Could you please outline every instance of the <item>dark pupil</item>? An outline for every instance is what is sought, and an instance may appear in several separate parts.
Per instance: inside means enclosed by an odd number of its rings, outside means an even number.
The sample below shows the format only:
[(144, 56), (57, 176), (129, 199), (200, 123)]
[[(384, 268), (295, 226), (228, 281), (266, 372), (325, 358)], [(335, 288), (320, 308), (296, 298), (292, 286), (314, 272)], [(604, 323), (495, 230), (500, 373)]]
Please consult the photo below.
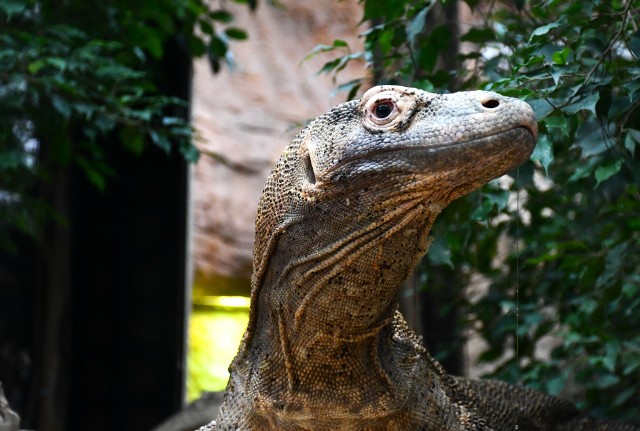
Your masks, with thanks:
[(388, 117), (391, 113), (392, 111), (392, 107), (390, 103), (381, 103), (375, 107), (375, 113), (378, 118), (384, 118)]

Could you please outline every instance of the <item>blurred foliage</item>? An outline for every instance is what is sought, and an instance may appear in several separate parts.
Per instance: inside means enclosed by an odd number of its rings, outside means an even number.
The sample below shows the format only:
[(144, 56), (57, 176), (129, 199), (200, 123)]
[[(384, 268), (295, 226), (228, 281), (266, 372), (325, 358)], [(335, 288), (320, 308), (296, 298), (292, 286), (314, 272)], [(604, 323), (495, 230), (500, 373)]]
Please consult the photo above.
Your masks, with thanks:
[[(40, 190), (49, 180), (52, 169), (77, 165), (98, 189), (103, 189), (108, 178), (115, 175), (106, 155), (106, 147), (118, 141), (133, 153), (140, 154), (151, 144), (169, 153), (174, 147), (189, 161), (196, 161), (199, 153), (192, 144), (193, 131), (188, 122), (188, 102), (169, 94), (166, 89), (174, 77), (166, 76), (167, 67), (163, 62), (168, 47), (181, 49), (191, 56), (207, 55), (214, 71), (218, 71), (223, 63), (231, 60), (228, 48), (229, 41), (246, 39), (246, 32), (232, 26), (233, 16), (223, 8), (215, 8), (204, 0), (113, 1), (109, 2), (6, 0), (0, 2), (0, 179), (0, 230), (15, 229), (37, 236), (45, 221), (55, 216), (48, 201), (41, 198)], [(13, 247), (7, 235), (1, 235), (0, 248)], [(255, 1), (237, 1), (255, 7)], [(48, 154), (47, 163), (43, 162), (42, 153)]]
[[(355, 58), (367, 60), (379, 83), (395, 83), (441, 92), (483, 88), (527, 100), (534, 108), (539, 119), (540, 137), (532, 159), (517, 171), (452, 204), (439, 218), (432, 232), (436, 240), (422, 267), (427, 288), (448, 288), (429, 285), (429, 272), (446, 271), (464, 286), (471, 278), (488, 280), (488, 292), (478, 296), (460, 294), (460, 305), (467, 321), (489, 345), (479, 361), (498, 365), (489, 376), (512, 381), (571, 398), (579, 407), (596, 416), (614, 418), (640, 424), (640, 154), (640, 30), (640, 1), (491, 1), (467, 0), (460, 6), (471, 13), (455, 27), (445, 21), (443, 11), (458, 7), (453, 1), (363, 0), (364, 20), (370, 27), (362, 33), (364, 52), (352, 52), (344, 40), (317, 47), (313, 53), (330, 52), (338, 55), (324, 65), (323, 72), (336, 73)], [(365, 78), (340, 85), (353, 98)], [(551, 339), (552, 350), (548, 358), (536, 347)], [(453, 70), (445, 67), (455, 54), (450, 47), (459, 46)]]

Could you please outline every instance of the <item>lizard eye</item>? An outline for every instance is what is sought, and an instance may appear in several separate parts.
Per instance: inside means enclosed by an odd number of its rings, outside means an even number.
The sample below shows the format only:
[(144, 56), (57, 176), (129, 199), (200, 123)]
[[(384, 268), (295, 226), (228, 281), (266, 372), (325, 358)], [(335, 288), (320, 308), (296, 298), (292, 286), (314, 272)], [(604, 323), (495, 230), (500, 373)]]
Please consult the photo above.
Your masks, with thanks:
[(399, 115), (401, 110), (395, 101), (385, 97), (377, 100), (373, 100), (368, 103), (365, 108), (367, 117), (368, 117), (370, 123), (373, 123), (374, 127), (383, 127), (388, 125)]
[(394, 109), (394, 106), (392, 102), (386, 101), (385, 102), (381, 102), (375, 105), (373, 111), (375, 115), (378, 119), (384, 119), (390, 116)]
[(417, 97), (414, 93), (410, 93), (402, 90), (403, 87), (384, 86), (380, 87), (375, 87), (365, 94), (361, 100), (361, 106), (364, 115), (363, 122), (363, 126), (372, 133), (380, 133), (389, 130), (399, 130), (407, 127), (417, 106)]

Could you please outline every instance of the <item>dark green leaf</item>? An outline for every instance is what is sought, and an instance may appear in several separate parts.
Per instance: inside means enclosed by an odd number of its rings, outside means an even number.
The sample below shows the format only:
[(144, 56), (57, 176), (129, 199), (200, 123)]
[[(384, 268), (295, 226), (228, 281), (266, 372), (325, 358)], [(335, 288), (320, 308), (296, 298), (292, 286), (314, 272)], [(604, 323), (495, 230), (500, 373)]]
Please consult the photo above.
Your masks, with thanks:
[(230, 13), (226, 11), (222, 10), (217, 10), (209, 13), (209, 17), (213, 20), (218, 21), (225, 23), (229, 23), (233, 21), (233, 15)]
[(225, 34), (231, 39), (242, 40), (246, 40), (247, 38), (247, 34), (244, 30), (237, 28), (232, 27), (230, 28), (225, 29)]
[(53, 94), (51, 100), (52, 104), (58, 113), (59, 113), (64, 117), (62, 118), (68, 119), (71, 115), (72, 111), (72, 107), (67, 100), (60, 96)]
[(465, 34), (461, 37), (461, 41), (464, 41), (476, 43), (483, 43), (487, 41), (495, 40), (495, 35), (493, 30), (489, 28), (472, 28)]
[(186, 145), (184, 145), (180, 146), (180, 152), (187, 161), (191, 163), (195, 163), (199, 160), (200, 154), (200, 153), (196, 147), (190, 144)]
[(171, 149), (171, 143), (167, 136), (163, 133), (160, 133), (152, 129), (149, 133), (153, 143), (166, 152), (169, 153)]
[(549, 166), (550, 166), (554, 159), (552, 142), (551, 141), (546, 134), (540, 135), (537, 143), (531, 156), (531, 159), (540, 162), (544, 169), (546, 174), (548, 175)]
[(199, 23), (201, 31), (205, 34), (210, 35), (216, 34), (212, 24), (209, 22), (205, 20), (201, 20)]
[(619, 172), (622, 166), (622, 160), (617, 161), (603, 166), (598, 167), (595, 172), (595, 177), (597, 182), (596, 187), (614, 175)]
[(603, 389), (611, 387), (616, 384), (620, 381), (620, 378), (614, 375), (610, 374), (608, 374), (597, 377), (594, 383), (594, 386), (599, 389)]
[(627, 134), (625, 137), (624, 143), (625, 147), (631, 154), (633, 157), (635, 154), (635, 150), (638, 144), (640, 144), (640, 131), (635, 129), (627, 129)]
[(0, 170), (10, 169), (14, 169), (21, 165), (23, 160), (23, 156), (20, 152), (16, 151), (4, 151), (0, 153)]
[(608, 150), (608, 148), (603, 129), (596, 121), (590, 121), (584, 123), (578, 128), (574, 145), (581, 149), (581, 156), (585, 158), (600, 154)]
[(445, 265), (453, 269), (453, 263), (451, 259), (451, 250), (444, 237), (436, 237), (429, 248), (428, 257), (431, 263), (435, 265)]
[(554, 110), (554, 106), (548, 101), (544, 99), (535, 99), (528, 101), (534, 110), (537, 119), (540, 120), (547, 116)]
[(136, 155), (141, 155), (144, 149), (145, 143), (143, 137), (139, 131), (136, 128), (128, 126), (130, 127), (125, 127), (120, 131), (120, 135), (123, 145), (130, 151)]
[(430, 8), (430, 6), (422, 8), (419, 13), (414, 16), (408, 24), (406, 28), (406, 35), (407, 39), (412, 46), (415, 46), (417, 39), (417, 37), (423, 34), (426, 23), (426, 18)]
[(336, 40), (330, 45), (325, 45), (323, 44), (317, 45), (304, 57), (304, 62), (320, 53), (329, 52), (333, 51), (336, 49), (347, 48), (348, 50), (348, 45), (345, 41), (341, 40)]
[(545, 35), (551, 30), (560, 26), (560, 22), (553, 22), (548, 24), (547, 24), (537, 28), (531, 33), (530, 42), (535, 37), (543, 36)]
[(631, 39), (629, 46), (636, 58), (640, 58), (640, 30), (639, 30), (637, 31), (636, 31)]
[(578, 100), (562, 108), (562, 111), (566, 112), (570, 114), (574, 114), (582, 110), (586, 110), (590, 111), (595, 114), (596, 113), (595, 106), (599, 99), (599, 93), (594, 92), (578, 98)]
[(214, 54), (218, 58), (223, 58), (226, 54), (227, 50), (227, 46), (222, 39), (216, 37), (212, 37), (209, 44), (209, 52)]
[(13, 15), (22, 13), (26, 10), (27, 6), (26, 1), (10, 0), (2, 0), (0, 3), (0, 11), (4, 12), (7, 16), (7, 19), (10, 21)]

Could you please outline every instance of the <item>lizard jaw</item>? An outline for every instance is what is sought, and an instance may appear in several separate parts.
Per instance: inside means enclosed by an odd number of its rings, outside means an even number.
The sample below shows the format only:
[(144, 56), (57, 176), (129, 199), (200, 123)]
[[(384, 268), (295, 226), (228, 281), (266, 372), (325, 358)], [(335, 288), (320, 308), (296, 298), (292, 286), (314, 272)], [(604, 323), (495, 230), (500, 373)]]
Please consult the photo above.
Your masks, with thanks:
[[(359, 174), (380, 172), (388, 167), (385, 161), (392, 159), (412, 162), (403, 166), (410, 170), (415, 170), (417, 161), (429, 162), (428, 169), (433, 170), (439, 170), (432, 162), (437, 159), (449, 159), (446, 154), (453, 153), (457, 157), (470, 158), (472, 154), (492, 146), (502, 147), (505, 152), (517, 153), (513, 155), (512, 167), (504, 172), (494, 175), (497, 177), (525, 162), (534, 149), (538, 134), (537, 129), (537, 123), (534, 121), (529, 124), (525, 124), (487, 136), (458, 142), (449, 142), (425, 145), (419, 139), (397, 146), (378, 149), (342, 160), (324, 173), (315, 173), (324, 183), (328, 183), (340, 176), (345, 169)], [(359, 162), (363, 166), (359, 169), (353, 167)], [(422, 169), (416, 169), (421, 173), (425, 173)], [(395, 166), (393, 170), (399, 170)]]

